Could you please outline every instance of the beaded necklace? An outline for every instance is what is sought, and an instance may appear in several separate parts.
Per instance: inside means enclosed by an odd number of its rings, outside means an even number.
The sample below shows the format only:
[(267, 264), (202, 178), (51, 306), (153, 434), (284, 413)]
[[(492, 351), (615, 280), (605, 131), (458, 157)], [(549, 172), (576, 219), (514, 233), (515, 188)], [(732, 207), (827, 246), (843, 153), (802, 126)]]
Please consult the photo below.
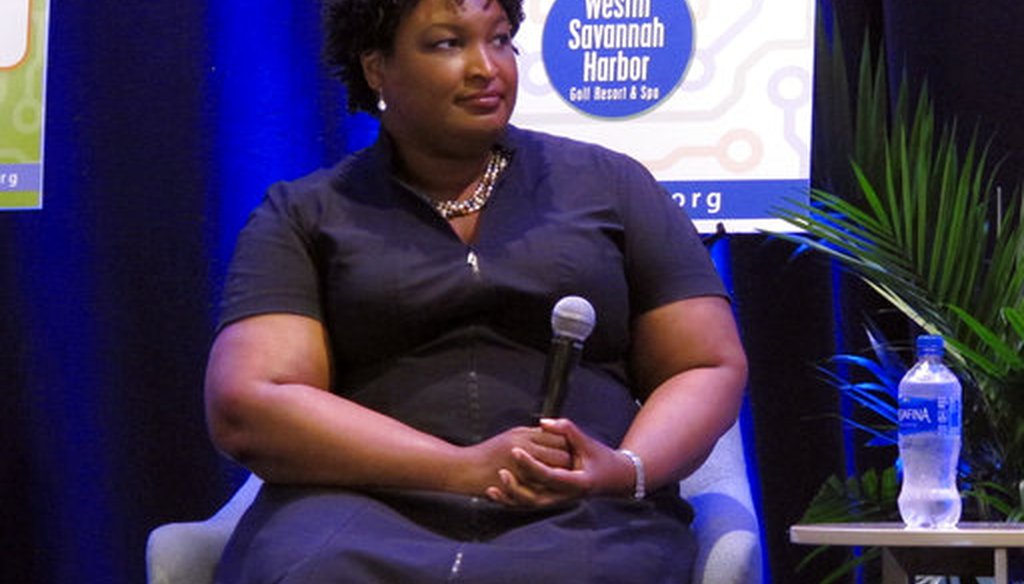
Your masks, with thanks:
[(462, 201), (447, 200), (437, 201), (421, 195), (431, 205), (446, 220), (475, 213), (481, 210), (490, 198), (497, 180), (509, 162), (509, 155), (501, 149), (495, 148), (491, 153), (484, 173), (477, 185), (472, 196)]

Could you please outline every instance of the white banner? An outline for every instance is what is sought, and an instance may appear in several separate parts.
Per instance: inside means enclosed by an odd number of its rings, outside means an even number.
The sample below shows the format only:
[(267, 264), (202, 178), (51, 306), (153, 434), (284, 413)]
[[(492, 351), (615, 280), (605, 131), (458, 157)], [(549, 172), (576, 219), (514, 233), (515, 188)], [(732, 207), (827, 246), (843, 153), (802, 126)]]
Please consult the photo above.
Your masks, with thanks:
[(814, 0), (749, 0), (745, 2), (698, 0), (526, 0), (526, 19), (515, 41), (520, 51), (520, 91), (514, 124), (601, 144), (628, 154), (645, 164), (704, 232), (712, 232), (720, 222), (732, 233), (788, 228), (771, 211), (789, 199), (806, 200), (809, 184), (814, 35)]
[(44, 94), (46, 60), (48, 0), (0, 0), (0, 210), (37, 209), (42, 208), (42, 182), (43, 130), (45, 121)]

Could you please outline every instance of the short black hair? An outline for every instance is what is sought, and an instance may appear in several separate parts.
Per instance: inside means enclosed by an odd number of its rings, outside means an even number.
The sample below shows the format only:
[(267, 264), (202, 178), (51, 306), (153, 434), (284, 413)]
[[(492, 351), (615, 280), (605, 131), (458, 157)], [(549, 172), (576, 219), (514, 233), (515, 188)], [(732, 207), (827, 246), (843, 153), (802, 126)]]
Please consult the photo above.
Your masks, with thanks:
[[(362, 110), (376, 115), (378, 97), (366, 82), (361, 65), (361, 56), (369, 51), (380, 50), (386, 55), (391, 54), (394, 44), (396, 30), (402, 18), (414, 9), (420, 0), (324, 0), (324, 41), (323, 58), (331, 73), (343, 82), (347, 90), (348, 109), (353, 112)], [(510, 22), (513, 36), (524, 18), (522, 0), (497, 0), (504, 10)], [(460, 5), (463, 0), (450, 0)]]

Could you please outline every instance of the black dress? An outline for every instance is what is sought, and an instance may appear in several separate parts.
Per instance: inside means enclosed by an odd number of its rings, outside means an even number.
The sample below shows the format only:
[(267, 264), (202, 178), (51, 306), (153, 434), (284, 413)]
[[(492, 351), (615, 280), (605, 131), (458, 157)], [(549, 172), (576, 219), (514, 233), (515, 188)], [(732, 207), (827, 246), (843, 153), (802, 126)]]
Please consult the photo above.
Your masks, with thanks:
[[(225, 289), (222, 326), (247, 316), (278, 311), (312, 316), (325, 323), (334, 355), (334, 392), (455, 444), (474, 444), (511, 427), (530, 424), (542, 401), (541, 382), (550, 336), (550, 311), (557, 300), (572, 293), (589, 299), (598, 316), (562, 411), (592, 437), (617, 447), (637, 411), (627, 369), (631, 317), (674, 300), (725, 292), (692, 225), (641, 164), (603, 148), (510, 127), (501, 144), (513, 157), (479, 219), (478, 239), (467, 246), (431, 207), (391, 177), (390, 144), (386, 138), (332, 168), (271, 189), (242, 232)], [(218, 572), (218, 582), (569, 582), (650, 583), (688, 581), (693, 549), (688, 507), (671, 488), (639, 501), (598, 497), (556, 507), (530, 511), (507, 509), (482, 499), (439, 493), (385, 490), (363, 491), (266, 485), (232, 537)]]

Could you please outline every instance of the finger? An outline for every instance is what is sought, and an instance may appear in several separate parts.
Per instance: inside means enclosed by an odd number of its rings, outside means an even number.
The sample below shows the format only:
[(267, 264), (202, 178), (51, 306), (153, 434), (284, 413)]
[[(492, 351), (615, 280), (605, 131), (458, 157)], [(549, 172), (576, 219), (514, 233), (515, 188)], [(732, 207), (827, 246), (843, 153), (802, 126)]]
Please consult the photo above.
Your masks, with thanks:
[(536, 444), (544, 446), (549, 448), (567, 450), (568, 448), (568, 442), (566, 438), (560, 434), (548, 431), (539, 427), (531, 436), (531, 441)]
[(512, 449), (513, 469), (515, 472), (512, 478), (518, 483), (536, 485), (542, 485), (547, 482), (552, 467), (534, 457), (531, 453), (520, 447), (516, 447)]
[(550, 466), (567, 468), (571, 467), (573, 455), (570, 445), (563, 435), (545, 431), (538, 427), (536, 433), (531, 436), (529, 451), (534, 457)]
[(502, 469), (499, 473), (502, 483), (503, 494), (519, 506), (543, 506), (578, 498), (581, 494), (573, 482), (567, 482), (552, 480), (546, 483), (534, 481), (528, 477), (523, 477), (508, 469)]
[(597, 445), (607, 448), (596, 442), (569, 422), (567, 426), (558, 425), (560, 431), (566, 431), (571, 440), (579, 440), (579, 450), (573, 454), (573, 465), (569, 467), (543, 465), (520, 448), (513, 448), (512, 453), (515, 463), (514, 468), (520, 480), (530, 486), (539, 485), (544, 491), (569, 495), (575, 497), (587, 495), (594, 487), (594, 479), (592, 463), (587, 461), (598, 451)]
[(488, 487), (485, 491), (486, 496), (493, 501), (509, 506), (518, 506), (512, 485), (515, 485), (515, 481), (510, 479), (508, 469), (500, 469), (498, 472), (499, 484)]
[(567, 469), (572, 467), (573, 458), (571, 453), (566, 448), (553, 448), (536, 444), (531, 444), (527, 451), (534, 459), (547, 466)]
[(539, 427), (545, 432), (567, 437), (572, 433), (579, 433), (581, 432), (574, 422), (567, 418), (542, 418), (539, 422)]
[(509, 506), (514, 506), (515, 502), (502, 488), (495, 486), (490, 486), (485, 491), (486, 496), (492, 501)]
[[(522, 489), (532, 502), (546, 500), (545, 497), (555, 497), (561, 499), (582, 496), (587, 490), (588, 480), (585, 472), (571, 469), (552, 467), (542, 464), (523, 450), (516, 448), (512, 452), (515, 463), (513, 468), (515, 484)], [(523, 493), (517, 492), (516, 497), (522, 497)]]
[(514, 473), (507, 469), (502, 469), (498, 472), (501, 483), (501, 491), (505, 501), (509, 504), (515, 506), (532, 506), (536, 505), (537, 495), (533, 490), (518, 479)]
[(567, 458), (568, 454), (555, 451), (546, 452), (559, 464), (550, 464), (541, 457), (536, 456), (534, 452), (521, 447), (514, 447), (511, 452), (514, 468), (520, 478), (528, 478), (531, 482), (545, 483), (557, 469), (566, 472), (571, 471), (571, 457)]
[(564, 418), (557, 419), (544, 419), (540, 420), (540, 426), (546, 432), (561, 436), (567, 441), (570, 451), (579, 454), (586, 454), (589, 450), (593, 440), (578, 427), (575, 423), (568, 419)]

